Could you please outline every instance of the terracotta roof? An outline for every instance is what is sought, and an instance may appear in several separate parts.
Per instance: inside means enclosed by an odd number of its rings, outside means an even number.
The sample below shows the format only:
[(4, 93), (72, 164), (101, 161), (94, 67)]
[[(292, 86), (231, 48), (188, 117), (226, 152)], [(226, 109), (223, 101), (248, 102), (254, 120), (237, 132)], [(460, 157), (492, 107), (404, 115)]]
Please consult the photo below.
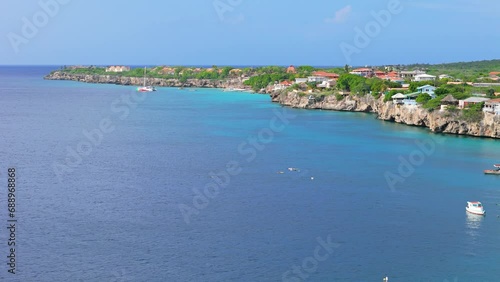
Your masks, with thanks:
[(312, 73), (314, 74), (312, 75), (317, 76), (321, 76), (331, 78), (338, 78), (339, 76), (338, 74), (334, 73), (330, 73), (322, 71), (317, 71)]
[(495, 98), (497, 99), (492, 99), (485, 102), (488, 103), (496, 103), (494, 104), (499, 103), (500, 103), (500, 98)]

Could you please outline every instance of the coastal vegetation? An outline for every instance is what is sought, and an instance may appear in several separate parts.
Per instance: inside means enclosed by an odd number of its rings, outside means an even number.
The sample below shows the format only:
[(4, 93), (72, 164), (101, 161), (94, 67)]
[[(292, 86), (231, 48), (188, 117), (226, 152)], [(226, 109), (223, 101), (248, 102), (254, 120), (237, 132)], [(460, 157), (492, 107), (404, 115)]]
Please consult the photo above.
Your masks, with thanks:
[(500, 71), (500, 60), (482, 60), (484, 61), (466, 62), (461, 62), (441, 64), (415, 64), (403, 66), (398, 67), (410, 70), (426, 70), (430, 74), (435, 75), (446, 74), (452, 77), (454, 77), (463, 81), (479, 82), (484, 81), (491, 81), (488, 77), (490, 72), (496, 70)]
[(466, 121), (471, 122), (478, 122), (482, 120), (484, 114), (483, 113), (482, 109), (484, 105), (484, 102), (476, 104), (470, 106), (466, 108), (461, 111), (461, 118)]
[(401, 87), (402, 84), (376, 78), (368, 78), (357, 75), (346, 73), (340, 75), (337, 81), (337, 88), (340, 90), (350, 92), (362, 96), (369, 93), (376, 95), (377, 94), (385, 91), (389, 88), (396, 88)]
[[(448, 95), (452, 95), (455, 99), (460, 100), (475, 96), (495, 97), (495, 93), (500, 92), (500, 86), (482, 87), (475, 87), (461, 79), (480, 80), (487, 80), (486, 76), (493, 70), (500, 70), (500, 60), (432, 65), (422, 64), (377, 67), (381, 70), (387, 71), (402, 70), (424, 70), (429, 73), (440, 74), (447, 73), (447, 78), (430, 81), (405, 81), (406, 88), (402, 87), (402, 83), (376, 77), (366, 77), (350, 73), (351, 66), (331, 68), (319, 68), (311, 66), (301, 66), (293, 67), (293, 71), (283, 66), (270, 66), (235, 68), (228, 66), (219, 67), (214, 65), (210, 67), (160, 66), (146, 68), (146, 74), (147, 78), (176, 79), (183, 83), (191, 79), (220, 81), (230, 79), (237, 79), (257, 93), (283, 82), (288, 82), (288, 91), (296, 91), (302, 95), (311, 95), (317, 99), (321, 99), (329, 95), (335, 95), (337, 100), (342, 100), (347, 95), (363, 96), (369, 94), (377, 98), (383, 95), (385, 102), (391, 101), (393, 95), (400, 93), (414, 95), (418, 94), (419, 87), (430, 85), (436, 87), (433, 97), (424, 93), (417, 96), (415, 102), (419, 104), (425, 109), (432, 111), (440, 107), (442, 99)], [(63, 67), (60, 71), (70, 74), (103, 75), (127, 77), (144, 77), (144, 71), (142, 67), (130, 68), (120, 72), (109, 72), (105, 67), (93, 66), (86, 67)], [(319, 88), (318, 83), (314, 82), (295, 84), (295, 79), (313, 76), (318, 71), (339, 75), (332, 86)], [(474, 108), (463, 113), (463, 119), (477, 119), (478, 115)], [(450, 85), (451, 77), (455, 77), (455, 81)]]

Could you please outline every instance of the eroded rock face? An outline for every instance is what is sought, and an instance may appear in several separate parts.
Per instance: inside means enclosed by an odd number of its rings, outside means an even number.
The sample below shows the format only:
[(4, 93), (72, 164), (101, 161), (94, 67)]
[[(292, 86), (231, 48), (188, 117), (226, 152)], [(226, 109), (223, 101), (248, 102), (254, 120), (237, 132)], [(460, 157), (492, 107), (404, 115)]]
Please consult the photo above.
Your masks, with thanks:
[(282, 91), (271, 93), (272, 101), (287, 106), (296, 108), (362, 112), (371, 112), (377, 114), (378, 119), (416, 126), (427, 127), (433, 132), (496, 138), (500, 138), (500, 116), (495, 116), (491, 114), (484, 114), (483, 119), (479, 122), (469, 122), (461, 119), (459, 115), (454, 115), (447, 112), (435, 111), (431, 112), (420, 107), (399, 106), (395, 105), (391, 102), (384, 102), (382, 97), (377, 99), (370, 95), (361, 97), (357, 96), (346, 96), (341, 100), (337, 100), (335, 96), (331, 95), (323, 97), (319, 96), (300, 95), (294, 92)]
[[(209, 88), (234, 88), (249, 89), (247, 86), (243, 85), (243, 81), (239, 78), (223, 80), (193, 79), (189, 79), (184, 83), (177, 79), (146, 78), (146, 84), (148, 85), (160, 87), (186, 87)], [(141, 86), (144, 82), (144, 78), (134, 77), (126, 77), (110, 75), (97, 75), (75, 74), (70, 74), (63, 72), (56, 71), (46, 76), (45, 79), (52, 80), (69, 80), (90, 83), (92, 83), (126, 85), (132, 85)]]

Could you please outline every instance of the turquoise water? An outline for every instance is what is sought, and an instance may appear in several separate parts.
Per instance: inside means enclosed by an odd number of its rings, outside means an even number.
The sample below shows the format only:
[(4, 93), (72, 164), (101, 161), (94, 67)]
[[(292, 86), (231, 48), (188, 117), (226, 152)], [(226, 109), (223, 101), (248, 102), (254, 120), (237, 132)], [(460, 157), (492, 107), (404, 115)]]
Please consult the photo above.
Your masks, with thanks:
[[(18, 274), (12, 276), (1, 256), (0, 277), (12, 281), (380, 281), (386, 275), (393, 281), (498, 281), (500, 256), (500, 177), (482, 175), (482, 171), (500, 160), (500, 143), (496, 140), (431, 134), (425, 129), (378, 121), (372, 114), (286, 109), (270, 102), (269, 96), (201, 89), (195, 91), (162, 88), (137, 102), (133, 87), (41, 80), (51, 67), (1, 67), (0, 72), (0, 177), (5, 184), (5, 169), (14, 165), (18, 171)], [(488, 212), (485, 218), (465, 214), (467, 200), (481, 200)], [(95, 146), (83, 133), (97, 130), (104, 119), (112, 129)], [(6, 188), (0, 189), (0, 222), (6, 222)], [(7, 253), (5, 228), (0, 234), (0, 253)], [(84, 150), (79, 162), (68, 156), (68, 150)], [(209, 197), (198, 195), (208, 185), (217, 190), (208, 192)], [(57, 173), (53, 165), (67, 165), (69, 170)], [(287, 125), (277, 118), (277, 114), (289, 116)], [(387, 174), (398, 180), (391, 187), (386, 178)], [(398, 172), (402, 163), (411, 160), (412, 164)], [(180, 206), (190, 208), (189, 216), (181, 212)], [(428, 144), (425, 153), (415, 142)], [(319, 245), (322, 259), (314, 256)], [(330, 248), (321, 247), (324, 241), (330, 241)], [(289, 167), (300, 168), (297, 172), (287, 171)], [(137, 103), (121, 102), (125, 98)]]

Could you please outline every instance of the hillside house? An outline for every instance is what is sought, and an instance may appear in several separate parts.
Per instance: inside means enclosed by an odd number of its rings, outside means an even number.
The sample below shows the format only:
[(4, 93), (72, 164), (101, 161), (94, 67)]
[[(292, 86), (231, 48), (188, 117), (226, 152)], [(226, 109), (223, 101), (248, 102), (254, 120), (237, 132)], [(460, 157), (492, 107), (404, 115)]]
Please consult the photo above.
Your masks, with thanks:
[(417, 88), (417, 92), (419, 92), (421, 94), (427, 94), (432, 97), (430, 98), (434, 98), (436, 97), (435, 93), (436, 87), (430, 85), (426, 85)]
[(471, 97), (464, 100), (459, 100), (459, 108), (463, 109), (471, 105), (477, 104), (483, 102), (490, 100), (489, 98), (477, 97)]
[(500, 99), (493, 99), (485, 102), (483, 110), (485, 113), (489, 113), (497, 115), (500, 115)]

